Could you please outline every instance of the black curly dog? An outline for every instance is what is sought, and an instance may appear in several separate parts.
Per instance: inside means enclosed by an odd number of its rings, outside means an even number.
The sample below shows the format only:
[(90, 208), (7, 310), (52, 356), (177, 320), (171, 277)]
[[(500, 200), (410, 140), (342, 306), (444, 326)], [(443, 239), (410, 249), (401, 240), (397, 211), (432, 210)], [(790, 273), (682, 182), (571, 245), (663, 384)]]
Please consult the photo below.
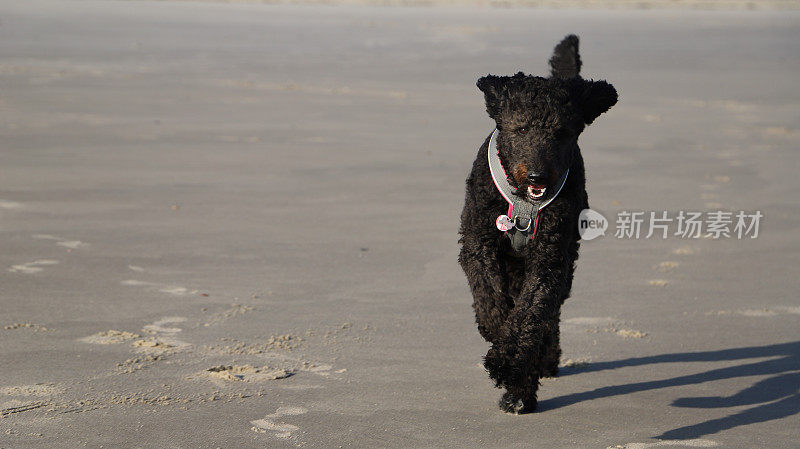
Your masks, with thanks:
[(484, 93), (488, 115), (496, 122), (499, 157), (515, 192), (538, 195), (544, 190), (551, 195), (563, 174), (569, 169), (563, 188), (553, 201), (539, 212), (536, 232), (519, 251), (513, 248), (507, 235), (499, 230), (495, 222), (498, 216), (507, 212), (508, 205), (493, 182), (487, 158), (490, 137), (482, 144), (466, 183), (466, 199), (461, 217), (459, 262), (467, 277), (474, 299), (473, 305), (480, 333), (492, 345), (484, 359), (484, 366), (498, 387), (506, 390), (499, 403), (501, 410), (512, 413), (527, 413), (536, 410), (536, 395), (540, 378), (557, 376), (560, 355), (559, 332), (560, 308), (570, 293), (579, 248), (578, 215), (588, 206), (583, 159), (577, 141), (584, 128), (617, 102), (617, 91), (606, 81), (583, 80), (579, 74), (581, 63), (578, 52), (578, 37), (570, 35), (557, 45), (550, 61), (551, 76), (547, 78), (526, 75), (521, 72), (513, 76), (486, 76), (479, 79), (476, 86)]

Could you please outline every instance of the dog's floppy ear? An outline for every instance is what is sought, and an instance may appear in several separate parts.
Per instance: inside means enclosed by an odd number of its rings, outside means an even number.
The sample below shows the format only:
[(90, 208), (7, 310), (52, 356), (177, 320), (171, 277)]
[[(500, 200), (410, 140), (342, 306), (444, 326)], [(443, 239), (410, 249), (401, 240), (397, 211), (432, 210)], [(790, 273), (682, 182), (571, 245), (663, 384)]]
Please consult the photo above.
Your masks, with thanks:
[(579, 38), (575, 35), (567, 35), (555, 48), (553, 55), (549, 61), (551, 68), (551, 77), (565, 79), (573, 78), (579, 76), (582, 63), (581, 62), (578, 49), (579, 45)]
[(610, 84), (604, 80), (594, 81), (583, 81), (580, 88), (579, 99), (583, 120), (587, 125), (592, 123), (597, 117), (608, 110), (617, 103), (618, 97), (616, 89)]
[(492, 75), (488, 75), (479, 79), (476, 84), (479, 89), (484, 93), (487, 113), (493, 119), (497, 120), (502, 107), (502, 99), (505, 97), (507, 88), (506, 83), (509, 77), (500, 77)]

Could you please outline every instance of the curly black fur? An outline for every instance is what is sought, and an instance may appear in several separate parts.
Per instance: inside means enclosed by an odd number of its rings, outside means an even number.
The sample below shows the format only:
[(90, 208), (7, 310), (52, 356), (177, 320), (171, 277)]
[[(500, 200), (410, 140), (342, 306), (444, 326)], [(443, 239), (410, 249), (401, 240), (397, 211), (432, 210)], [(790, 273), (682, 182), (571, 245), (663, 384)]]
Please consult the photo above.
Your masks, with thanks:
[(539, 379), (557, 375), (560, 355), (559, 334), (560, 307), (569, 295), (579, 248), (578, 217), (580, 211), (588, 207), (583, 160), (576, 140), (585, 127), (617, 102), (617, 91), (605, 81), (584, 80), (579, 76), (580, 62), (577, 36), (569, 35), (557, 46), (551, 61), (551, 78), (534, 77), (519, 73), (513, 76), (486, 76), (477, 81), (477, 87), (484, 93), (488, 115), (497, 123), (500, 159), (510, 176), (509, 181), (521, 193), (534, 182), (553, 187), (568, 168), (569, 174), (563, 189), (556, 199), (540, 212), (538, 228), (534, 238), (519, 252), (513, 250), (506, 235), (496, 228), (495, 219), (506, 212), (508, 205), (494, 186), (487, 161), (488, 137), (481, 147), (466, 183), (466, 198), (461, 218), (459, 262), (467, 277), (474, 299), (473, 305), (479, 332), (492, 345), (485, 357), (484, 365), (497, 386), (507, 390), (499, 402), (502, 410), (513, 413), (534, 412)]

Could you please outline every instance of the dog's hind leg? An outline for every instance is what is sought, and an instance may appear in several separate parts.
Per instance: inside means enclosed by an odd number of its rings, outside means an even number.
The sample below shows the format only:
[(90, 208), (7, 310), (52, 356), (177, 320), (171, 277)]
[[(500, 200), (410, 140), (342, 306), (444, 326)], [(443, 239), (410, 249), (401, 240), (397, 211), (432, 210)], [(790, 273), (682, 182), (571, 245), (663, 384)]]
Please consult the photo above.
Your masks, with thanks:
[(561, 354), (559, 325), (560, 309), (554, 317), (546, 322), (543, 343), (544, 349), (542, 373), (542, 377), (555, 377), (558, 375), (560, 359)]

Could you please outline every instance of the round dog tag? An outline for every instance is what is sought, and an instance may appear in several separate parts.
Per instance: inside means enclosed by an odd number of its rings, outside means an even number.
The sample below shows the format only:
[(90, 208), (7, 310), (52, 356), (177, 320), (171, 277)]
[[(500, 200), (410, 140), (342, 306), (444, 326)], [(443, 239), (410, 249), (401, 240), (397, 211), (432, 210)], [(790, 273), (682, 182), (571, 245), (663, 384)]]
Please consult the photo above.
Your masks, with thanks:
[(496, 225), (499, 230), (505, 232), (513, 228), (515, 223), (506, 215), (499, 215), (496, 220)]

